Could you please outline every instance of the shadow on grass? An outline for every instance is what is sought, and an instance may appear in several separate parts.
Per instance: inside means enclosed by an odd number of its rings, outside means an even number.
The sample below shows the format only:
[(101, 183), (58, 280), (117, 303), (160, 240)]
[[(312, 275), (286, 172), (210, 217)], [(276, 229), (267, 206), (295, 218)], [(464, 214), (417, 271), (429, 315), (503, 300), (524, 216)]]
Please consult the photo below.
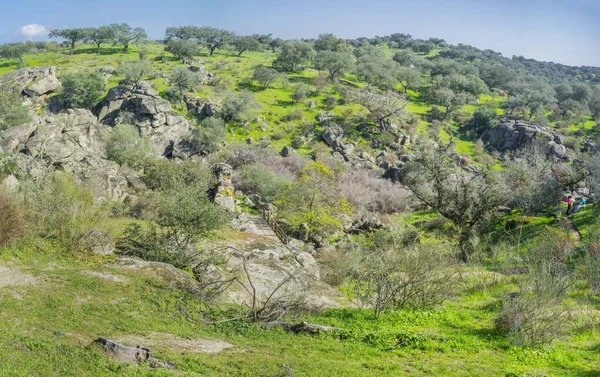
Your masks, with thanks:
[(99, 50), (95, 47), (88, 47), (84, 48), (80, 48), (73, 50), (75, 51), (69, 52), (68, 50), (63, 53), (69, 55), (92, 54), (103, 55), (126, 54), (136, 54), (138, 53), (131, 50), (126, 53), (124, 52), (122, 47), (103, 47)]
[(290, 76), (289, 78), (289, 82), (291, 83), (295, 83), (308, 85), (312, 84), (312, 78), (304, 76)]
[(18, 63), (10, 62), (7, 62), (0, 64), (0, 68), (11, 67), (17, 67), (18, 69)]
[(276, 106), (279, 106), (285, 108), (294, 107), (295, 105), (296, 104), (292, 101), (277, 100), (276, 102)]

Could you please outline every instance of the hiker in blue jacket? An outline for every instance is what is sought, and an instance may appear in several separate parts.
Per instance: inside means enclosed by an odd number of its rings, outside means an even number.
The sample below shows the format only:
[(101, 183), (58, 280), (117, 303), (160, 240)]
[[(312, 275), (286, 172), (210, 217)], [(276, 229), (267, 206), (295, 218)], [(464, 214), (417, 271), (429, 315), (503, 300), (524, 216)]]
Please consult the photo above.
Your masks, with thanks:
[(583, 197), (581, 197), (579, 201), (579, 203), (575, 208), (574, 213), (576, 213), (582, 208), (586, 205), (586, 199)]

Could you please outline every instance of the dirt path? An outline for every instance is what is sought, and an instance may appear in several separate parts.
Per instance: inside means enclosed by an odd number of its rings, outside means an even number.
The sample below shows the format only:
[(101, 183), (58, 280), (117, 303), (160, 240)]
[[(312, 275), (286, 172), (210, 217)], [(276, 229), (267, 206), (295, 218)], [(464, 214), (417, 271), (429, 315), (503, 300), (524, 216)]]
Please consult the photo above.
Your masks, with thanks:
[(37, 279), (33, 276), (29, 274), (24, 273), (16, 269), (10, 269), (6, 267), (0, 266), (0, 288), (11, 286), (16, 286), (31, 285), (36, 283)]
[(582, 237), (581, 234), (574, 225), (572, 219), (568, 218), (566, 218), (564, 222), (564, 225), (567, 231), (571, 234), (574, 239), (576, 244), (580, 242)]

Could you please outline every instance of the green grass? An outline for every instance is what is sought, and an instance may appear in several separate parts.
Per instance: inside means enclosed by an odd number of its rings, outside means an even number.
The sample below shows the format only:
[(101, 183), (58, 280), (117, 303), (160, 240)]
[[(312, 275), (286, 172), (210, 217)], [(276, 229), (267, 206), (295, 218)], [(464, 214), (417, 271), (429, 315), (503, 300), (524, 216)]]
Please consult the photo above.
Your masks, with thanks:
[[(283, 364), (294, 370), (296, 376), (492, 376), (525, 375), (563, 376), (593, 376), (597, 366), (589, 361), (597, 359), (598, 335), (595, 331), (582, 332), (555, 342), (551, 347), (534, 349), (514, 347), (500, 334), (495, 331), (493, 323), (498, 307), (498, 298), (505, 288), (500, 285), (477, 291), (464, 292), (442, 306), (428, 310), (405, 310), (385, 314), (375, 322), (369, 310), (337, 309), (298, 318), (321, 324), (345, 328), (342, 333), (313, 336), (289, 334), (281, 330), (263, 330), (248, 322), (231, 322), (218, 325), (206, 325), (188, 320), (184, 312), (196, 320), (201, 319), (200, 312), (206, 308), (200, 301), (143, 272), (102, 267), (106, 260), (70, 256), (46, 244), (49, 255), (44, 255), (36, 247), (3, 250), (0, 259), (38, 278), (38, 285), (4, 288), (0, 293), (0, 328), (3, 332), (0, 338), (0, 375), (5, 376), (124, 376), (283, 376)], [(144, 336), (152, 332), (166, 333), (188, 339), (200, 338), (223, 339), (235, 346), (216, 355), (181, 353), (174, 350), (158, 353), (157, 358), (178, 364), (175, 371), (119, 364), (107, 358), (89, 343), (97, 337)], [(100, 271), (126, 277), (127, 283), (119, 283), (88, 275), (83, 271)], [(431, 218), (423, 212), (420, 217)]]
[[(266, 137), (272, 137), (274, 133), (283, 131), (286, 136), (274, 141), (273, 146), (278, 149), (290, 144), (294, 137), (302, 133), (301, 126), (308, 122), (314, 122), (315, 117), (319, 112), (327, 110), (324, 105), (325, 98), (332, 95), (340, 99), (331, 87), (299, 103), (294, 103), (291, 99), (294, 86), (304, 83), (316, 91), (316, 87), (312, 83), (312, 78), (319, 74), (315, 69), (306, 69), (301, 72), (289, 74), (289, 83), (284, 87), (280, 82), (265, 90), (258, 90), (258, 85), (251, 79), (254, 68), (261, 65), (270, 66), (277, 55), (270, 52), (246, 52), (239, 58), (236, 53), (225, 50), (218, 50), (214, 55), (210, 56), (205, 52), (198, 57), (204, 60), (208, 69), (222, 78), (232, 90), (252, 90), (262, 107), (257, 112), (259, 121), (251, 121), (248, 127), (234, 124), (229, 126), (229, 141), (233, 143), (242, 142), (251, 137), (256, 140)], [(109, 66), (116, 68), (123, 62), (138, 60), (138, 48), (133, 45), (128, 53), (123, 53), (119, 47), (104, 46), (99, 54), (92, 45), (80, 45), (72, 52), (67, 49), (26, 55), (23, 60), (27, 66), (57, 65), (59, 75), (75, 70), (94, 70), (100, 67)], [(410, 114), (417, 114), (419, 121), (417, 133), (428, 135), (431, 131), (427, 115), (433, 104), (423, 94), (427, 92), (427, 86), (419, 92), (408, 90), (409, 103), (405, 110)], [(148, 58), (157, 72), (170, 73), (174, 67), (183, 64), (165, 51), (163, 45), (149, 44), (148, 49)], [(474, 157), (474, 141), (467, 139), (457, 125), (451, 125), (449, 130), (441, 130), (441, 139), (446, 142), (450, 141), (451, 134), (460, 135), (455, 142), (458, 153)], [(501, 116), (504, 112), (503, 107), (506, 97), (491, 95), (480, 95), (478, 105), (466, 105), (461, 112), (466, 116), (472, 114), (480, 105), (489, 105)], [(570, 126), (567, 132), (572, 133), (583, 131), (585, 135), (592, 135), (595, 131), (595, 123), (588, 116), (583, 124)], [(336, 106), (334, 111), (338, 115), (361, 111), (360, 106), (344, 104)], [(206, 98), (218, 97), (222, 95), (215, 86), (205, 86), (197, 94)], [(0, 75), (17, 69), (16, 62), (12, 60), (0, 59)], [(353, 86), (361, 87), (366, 84), (352, 74), (347, 74), (341, 81)], [(163, 96), (168, 87), (164, 79), (157, 78), (151, 81)], [(285, 117), (293, 111), (303, 111), (303, 119), (286, 121)], [(123, 77), (111, 76), (108, 82), (108, 88), (116, 86)], [(391, 57), (395, 51), (384, 45), (383, 51)], [(314, 101), (317, 106), (311, 109), (307, 107), (310, 101)], [(435, 56), (439, 51), (434, 49), (427, 56)]]

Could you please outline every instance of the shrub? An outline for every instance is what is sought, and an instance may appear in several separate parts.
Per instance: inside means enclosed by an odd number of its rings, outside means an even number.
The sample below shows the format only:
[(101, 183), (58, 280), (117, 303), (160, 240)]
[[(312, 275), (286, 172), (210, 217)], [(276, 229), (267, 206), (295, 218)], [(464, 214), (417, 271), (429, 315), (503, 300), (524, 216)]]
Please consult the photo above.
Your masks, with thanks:
[(16, 159), (14, 155), (6, 153), (0, 153), (0, 179), (4, 178), (7, 175), (13, 174), (17, 172), (18, 168)]
[(198, 128), (194, 129), (193, 141), (196, 151), (202, 154), (209, 154), (219, 150), (223, 143), (227, 141), (227, 134), (225, 122), (219, 118), (211, 117), (203, 120)]
[(103, 77), (97, 72), (74, 72), (66, 75), (62, 82), (62, 90), (63, 98), (68, 106), (72, 107), (89, 109), (93, 107), (104, 94), (105, 88), (105, 82)]
[(148, 60), (149, 54), (149, 50), (147, 46), (145, 45), (141, 46), (140, 45), (138, 52), (138, 56), (140, 61), (144, 61)]
[(3, 216), (0, 216), (0, 246), (6, 246), (14, 243), (23, 237), (27, 228), (26, 224), (26, 212), (19, 200), (5, 190), (0, 189), (0, 212)]
[(434, 120), (441, 121), (445, 118), (445, 114), (442, 109), (438, 106), (434, 105), (431, 109), (427, 115), (429, 121), (433, 123)]
[(107, 158), (122, 165), (127, 165), (133, 168), (139, 168), (142, 164), (152, 153), (152, 146), (150, 140), (140, 135), (136, 126), (125, 124), (119, 124), (113, 128), (112, 132), (107, 134), (104, 139), (105, 142)]
[(300, 109), (293, 109), (282, 119), (285, 121), (289, 121), (300, 120), (304, 119), (304, 112)]
[(221, 113), (222, 118), (227, 122), (240, 122), (249, 120), (253, 116), (253, 111), (259, 108), (260, 106), (252, 93), (247, 91), (243, 91), (237, 94), (233, 93), (228, 94), (223, 101)]
[(590, 296), (600, 295), (600, 227), (598, 227), (599, 223), (597, 221), (589, 235), (589, 240), (582, 249), (582, 256), (578, 270), (579, 275), (587, 282)]
[(272, 68), (260, 66), (255, 69), (253, 75), (253, 79), (257, 81), (259, 85), (262, 90), (268, 89), (274, 82), (276, 82), (280, 75), (278, 71)]
[(291, 96), (294, 102), (301, 102), (310, 96), (311, 92), (309, 87), (307, 85), (301, 84), (297, 86), (294, 89), (292, 96)]
[(329, 109), (333, 109), (337, 104), (338, 102), (338, 98), (334, 96), (327, 96), (324, 101), (325, 106)]
[(205, 75), (199, 72), (194, 72), (186, 67), (175, 67), (172, 72), (170, 79), (171, 90), (170, 94), (178, 100), (182, 100), (184, 93), (193, 91), (205, 81), (206, 79)]
[(55, 172), (49, 176), (40, 188), (34, 189), (25, 195), (32, 217), (32, 226), (38, 231), (40, 236), (54, 239), (61, 243), (67, 250), (75, 252), (83, 252), (91, 250), (106, 243), (109, 236), (102, 226), (108, 215), (106, 208), (96, 204), (92, 192), (78, 185), (71, 176), (63, 172)]
[(548, 343), (559, 336), (563, 330), (566, 321), (565, 310), (562, 309), (558, 300), (554, 299), (550, 300), (544, 297), (528, 294), (521, 294), (515, 293), (505, 297), (502, 302), (502, 310), (495, 322), (496, 328), (507, 335), (510, 341), (517, 345), (526, 345), (533, 346)]
[(299, 149), (303, 147), (304, 145), (304, 139), (302, 136), (298, 135), (297, 135), (292, 139), (291, 144), (292, 148), (297, 149)]
[(290, 224), (293, 228), (298, 230), (304, 228), (306, 234), (302, 235), (305, 239), (332, 235), (343, 229), (342, 220), (354, 210), (347, 200), (339, 195), (340, 190), (336, 180), (336, 174), (321, 161), (312, 161), (307, 163), (298, 179), (280, 191), (275, 204), (278, 208), (278, 215)]
[(119, 74), (122, 75), (130, 82), (134, 85), (138, 85), (143, 78), (149, 76), (153, 71), (152, 65), (150, 61), (144, 60), (138, 60), (140, 61), (123, 63), (119, 66), (118, 71)]
[(271, 138), (274, 140), (279, 140), (283, 139), (289, 135), (283, 130), (279, 129), (278, 128), (271, 136)]
[(268, 202), (273, 202), (285, 185), (292, 181), (288, 178), (277, 174), (260, 163), (250, 165), (246, 166), (241, 169), (239, 188), (248, 193), (252, 193), (260, 195), (262, 199)]
[(452, 263), (451, 252), (441, 245), (418, 245), (406, 246), (399, 242), (394, 242), (387, 245), (381, 245), (375, 248), (355, 247), (353, 252), (360, 254), (359, 263), (350, 270), (350, 288), (360, 304), (373, 308), (375, 320), (387, 309), (418, 308), (425, 308), (437, 305), (447, 298), (453, 289), (454, 279), (454, 271), (448, 266)]
[(525, 256), (529, 269), (531, 284), (535, 295), (539, 297), (556, 298), (565, 296), (571, 284), (570, 273), (565, 263), (572, 253), (574, 248), (574, 244), (570, 236), (565, 230), (552, 228), (547, 228), (539, 242), (534, 245)]
[(188, 247), (200, 238), (209, 234), (220, 227), (225, 223), (227, 216), (223, 209), (210, 201), (205, 190), (201, 186), (187, 185), (165, 191), (159, 200), (157, 211), (156, 223), (163, 229), (165, 239), (169, 240), (183, 249)]
[(482, 106), (477, 110), (476, 110), (466, 124), (467, 128), (474, 130), (480, 134), (489, 129), (494, 128), (498, 125), (500, 121), (498, 115), (495, 111), (491, 109), (486, 106)]
[(389, 180), (378, 177), (373, 171), (361, 170), (351, 170), (343, 174), (340, 179), (341, 194), (348, 199), (349, 203), (355, 207), (358, 213), (373, 212), (385, 214), (392, 214), (406, 209), (410, 202), (410, 191)]
[(29, 122), (31, 119), (29, 112), (28, 107), (23, 105), (18, 87), (14, 83), (4, 82), (0, 87), (0, 131), (10, 127)]
[(159, 227), (155, 224), (151, 224), (147, 230), (143, 230), (141, 226), (137, 224), (131, 224), (125, 231), (123, 239), (123, 243), (118, 247), (123, 254), (134, 256), (149, 261), (167, 263), (179, 268), (183, 268), (188, 267), (197, 256), (196, 249), (188, 247), (182, 247), (168, 237), (166, 237)]
[(215, 179), (208, 167), (200, 162), (192, 160), (186, 160), (179, 162), (172, 161), (164, 159), (156, 159), (148, 162), (147, 166), (142, 177), (143, 182), (151, 189), (163, 192), (176, 189), (187, 186), (193, 186), (206, 193), (215, 183)]
[(149, 165), (143, 178), (144, 182), (155, 191), (151, 196), (151, 201), (154, 205), (154, 223), (146, 231), (134, 225), (127, 228), (125, 241), (119, 248), (126, 254), (135, 255), (144, 259), (170, 263), (178, 267), (188, 266), (200, 253), (196, 244), (199, 239), (208, 235), (223, 225), (229, 217), (223, 209), (209, 200), (208, 191), (214, 182), (214, 177), (208, 168), (197, 161), (187, 160), (179, 163), (167, 160), (153, 160)]

